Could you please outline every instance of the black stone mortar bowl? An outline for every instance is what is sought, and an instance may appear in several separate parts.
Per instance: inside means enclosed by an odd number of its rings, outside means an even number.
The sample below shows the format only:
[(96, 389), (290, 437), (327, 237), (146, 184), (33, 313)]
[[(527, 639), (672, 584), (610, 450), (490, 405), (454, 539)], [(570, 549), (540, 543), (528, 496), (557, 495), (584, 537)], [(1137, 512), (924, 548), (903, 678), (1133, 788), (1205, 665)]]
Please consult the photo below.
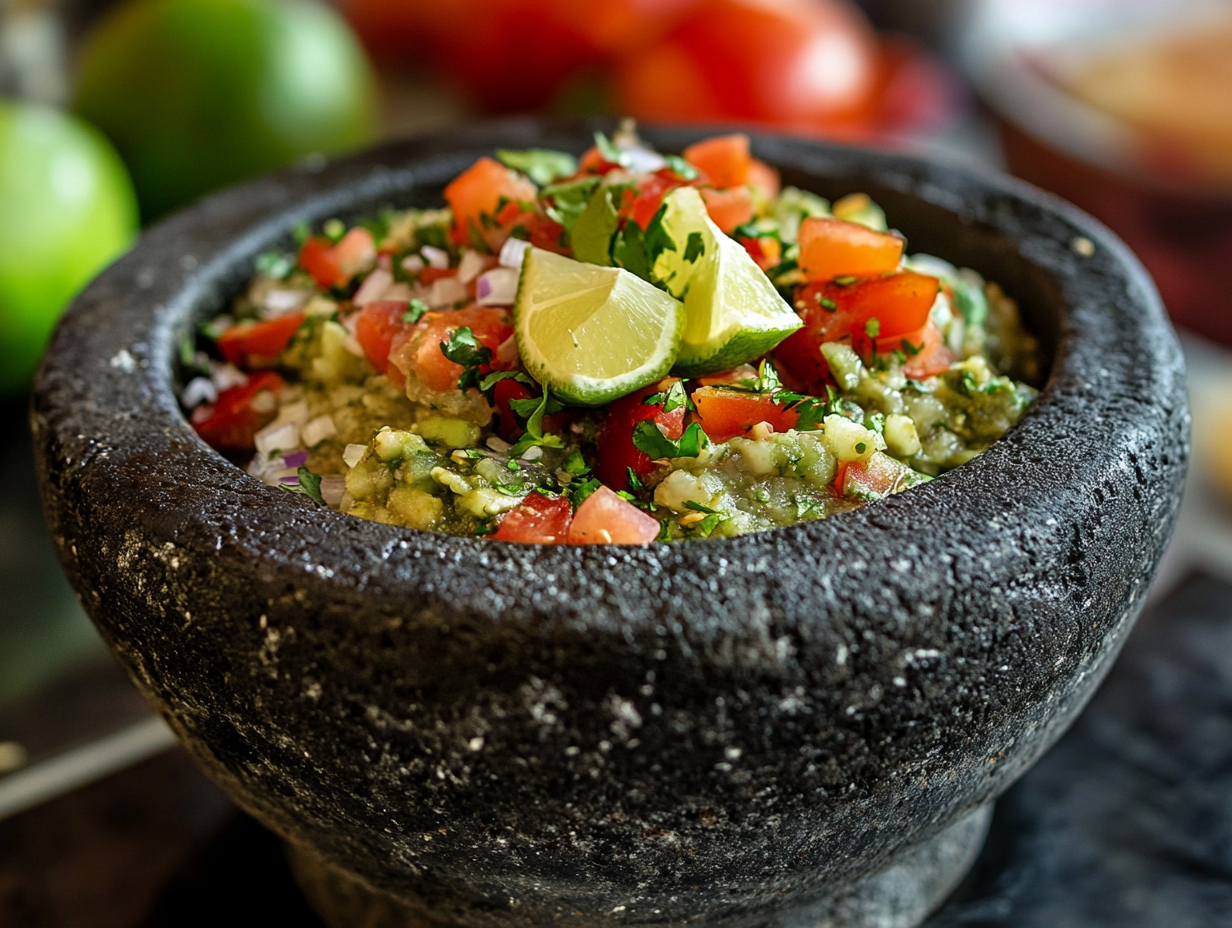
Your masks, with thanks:
[[(905, 926), (918, 923), (958, 881), (982, 843), (989, 805), (1063, 732), (1103, 677), (1137, 614), (1175, 521), (1186, 466), (1189, 422), (1180, 351), (1148, 277), (1119, 241), (1087, 216), (1024, 184), (923, 161), (773, 137), (754, 138), (755, 152), (781, 169), (785, 181), (830, 196), (867, 191), (918, 250), (975, 268), (1013, 294), (1048, 351), (1051, 371), (1037, 404), (1005, 438), (972, 462), (922, 487), (831, 519), (737, 539), (650, 546), (536, 547), (443, 536), (360, 521), (259, 483), (198, 440), (176, 404), (180, 341), (240, 291), (260, 251), (289, 244), (296, 223), (368, 215), (387, 205), (437, 205), (444, 183), (494, 147), (586, 148), (589, 128), (515, 121), (402, 143), (330, 165), (311, 165), (222, 193), (160, 224), (78, 298), (55, 335), (34, 392), (32, 410), (44, 505), (64, 565), (87, 610), (136, 683), (204, 768), (238, 803), (285, 839), (306, 894), (332, 925), (524, 925)], [(651, 130), (648, 141), (674, 152), (699, 134)]]

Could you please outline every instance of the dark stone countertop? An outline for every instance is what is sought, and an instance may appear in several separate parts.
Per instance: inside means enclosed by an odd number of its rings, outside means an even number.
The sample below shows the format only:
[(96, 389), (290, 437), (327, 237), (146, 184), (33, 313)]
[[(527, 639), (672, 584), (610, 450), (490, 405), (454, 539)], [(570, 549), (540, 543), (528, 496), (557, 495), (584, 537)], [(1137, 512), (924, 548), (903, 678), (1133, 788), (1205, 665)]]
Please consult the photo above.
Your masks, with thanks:
[[(1106, 685), (1070, 733), (999, 802), (989, 843), (974, 871), (953, 899), (926, 923), (929, 928), (1204, 928), (1232, 927), (1232, 584), (1193, 574), (1146, 613)], [(291, 881), (276, 838), (237, 811), (177, 750), (0, 824), (0, 927), (5, 928), (190, 928), (258, 924), (294, 928), (320, 928)]]

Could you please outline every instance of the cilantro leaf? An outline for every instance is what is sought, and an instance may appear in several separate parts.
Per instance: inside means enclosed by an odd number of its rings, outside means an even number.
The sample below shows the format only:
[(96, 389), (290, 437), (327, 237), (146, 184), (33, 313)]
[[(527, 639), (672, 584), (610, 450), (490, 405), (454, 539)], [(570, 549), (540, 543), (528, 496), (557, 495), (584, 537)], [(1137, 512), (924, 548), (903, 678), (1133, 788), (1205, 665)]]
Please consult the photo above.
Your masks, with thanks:
[(540, 186), (548, 184), (557, 178), (572, 175), (577, 169), (577, 159), (572, 155), (561, 151), (546, 149), (508, 150), (502, 149), (496, 152), (497, 158), (507, 167), (523, 172), (533, 181)]
[(612, 244), (612, 257), (616, 264), (643, 279), (649, 279), (651, 266), (647, 256), (644, 235), (640, 226), (636, 222), (628, 221), (621, 232), (614, 237)]
[(596, 148), (604, 159), (609, 162), (623, 165), (622, 154), (613, 141), (608, 138), (604, 133), (597, 131), (594, 134), (594, 140)]
[(619, 204), (625, 188), (621, 185), (598, 187), (577, 220), (570, 235), (570, 242), (577, 260), (605, 266), (611, 265), (612, 240), (619, 228)]
[(541, 190), (540, 197), (545, 204), (545, 210), (550, 217), (564, 226), (567, 232), (571, 233), (602, 179), (592, 176), (545, 187)]
[(591, 469), (585, 462), (580, 451), (574, 450), (567, 455), (561, 466), (562, 470), (574, 476), (582, 476), (590, 472)]
[(409, 324), (416, 324), (430, 308), (425, 302), (419, 299), (411, 299), (408, 304), (408, 308), (402, 317), (402, 322)]
[(450, 335), (449, 341), (439, 343), (443, 355), (449, 360), (461, 365), (464, 370), (458, 381), (458, 389), (463, 390), (479, 386), (482, 369), (489, 366), (492, 354), (491, 350), (476, 340), (471, 327), (463, 326), (454, 330)]
[(286, 278), (294, 268), (296, 263), (294, 257), (277, 252), (263, 252), (257, 256), (254, 262), (255, 269), (258, 273), (271, 278), (281, 280)]
[(691, 423), (677, 442), (667, 438), (651, 420), (644, 420), (636, 424), (633, 431), (632, 440), (635, 447), (647, 454), (653, 459), (686, 457), (695, 458), (710, 445), (710, 440), (697, 422)]
[(696, 180), (700, 175), (699, 171), (694, 166), (678, 155), (666, 155), (665, 159), (667, 166), (680, 177), (686, 180)]
[(667, 207), (666, 200), (656, 212), (646, 227), (643, 238), (648, 265), (652, 268), (664, 251), (676, 251), (676, 244), (663, 225)]
[(528, 386), (537, 387), (537, 383), (527, 374), (521, 371), (496, 371), (483, 376), (478, 385), (479, 389), (486, 394), (498, 383), (504, 380), (511, 379)]
[(298, 484), (280, 484), (281, 489), (307, 496), (320, 506), (326, 506), (320, 490), (322, 476), (301, 465), (297, 470)]
[(704, 255), (705, 251), (705, 246), (702, 234), (696, 231), (690, 233), (687, 238), (684, 256), (686, 262), (694, 262)]
[(603, 485), (598, 479), (593, 478), (570, 485), (568, 492), (571, 504), (575, 509), (591, 495)]
[(880, 322), (878, 318), (872, 316), (866, 323), (864, 328), (866, 336), (873, 340), (880, 335)]
[(649, 395), (642, 400), (642, 405), (657, 406), (662, 406), (662, 413), (670, 413), (682, 407), (690, 409), (694, 408), (691, 400), (684, 386), (683, 381), (675, 381), (666, 392), (661, 392)]
[[(518, 457), (532, 446), (559, 448), (565, 446), (561, 436), (543, 431), (543, 416), (559, 411), (565, 407), (545, 388), (542, 396), (538, 398), (511, 402), (511, 407), (518, 415), (525, 415), (522, 409), (530, 412), (526, 425), (526, 431), (510, 449), (509, 454), (512, 459)], [(514, 407), (515, 402), (520, 408)], [(528, 404), (534, 404), (532, 409)]]

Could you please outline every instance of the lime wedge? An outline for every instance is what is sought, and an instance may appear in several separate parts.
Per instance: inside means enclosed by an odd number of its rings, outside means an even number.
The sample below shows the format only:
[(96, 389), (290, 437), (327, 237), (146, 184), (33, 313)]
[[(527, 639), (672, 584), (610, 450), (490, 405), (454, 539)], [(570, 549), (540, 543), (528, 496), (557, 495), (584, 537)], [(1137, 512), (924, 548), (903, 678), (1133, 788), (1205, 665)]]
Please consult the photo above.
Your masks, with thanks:
[(599, 406), (664, 377), (676, 359), (685, 320), (684, 308), (678, 300), (623, 269), (584, 263), (536, 248), (528, 248), (524, 258), (514, 310), (515, 335), (523, 364), (532, 376), (562, 400), (576, 405)]
[(684, 334), (673, 372), (686, 377), (726, 370), (759, 357), (804, 324), (741, 245), (721, 231), (710, 219), (701, 196), (692, 188), (677, 188), (667, 196), (662, 229), (675, 247), (663, 250), (655, 260), (651, 274), (674, 295), (684, 300), (686, 319)]

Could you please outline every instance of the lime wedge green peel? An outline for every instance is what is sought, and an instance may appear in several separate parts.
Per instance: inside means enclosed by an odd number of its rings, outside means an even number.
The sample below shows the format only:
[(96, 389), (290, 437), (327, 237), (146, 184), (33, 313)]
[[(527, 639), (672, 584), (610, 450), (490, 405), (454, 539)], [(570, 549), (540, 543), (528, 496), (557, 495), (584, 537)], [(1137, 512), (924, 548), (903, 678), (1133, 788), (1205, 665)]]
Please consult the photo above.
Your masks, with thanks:
[(515, 334), (521, 358), (530, 375), (565, 402), (588, 407), (605, 404), (666, 376), (677, 356), (685, 323), (685, 309), (679, 300), (623, 269), (584, 263), (536, 248), (526, 249), (514, 311)]
[[(801, 326), (803, 322), (741, 245), (722, 232), (710, 219), (701, 196), (694, 188), (678, 188), (665, 197), (664, 230), (677, 247), (660, 253), (651, 272), (676, 297), (683, 299), (686, 318), (685, 330), (673, 372), (685, 378), (725, 370), (760, 357)], [(701, 252), (680, 245), (689, 241), (691, 235), (700, 235)]]

